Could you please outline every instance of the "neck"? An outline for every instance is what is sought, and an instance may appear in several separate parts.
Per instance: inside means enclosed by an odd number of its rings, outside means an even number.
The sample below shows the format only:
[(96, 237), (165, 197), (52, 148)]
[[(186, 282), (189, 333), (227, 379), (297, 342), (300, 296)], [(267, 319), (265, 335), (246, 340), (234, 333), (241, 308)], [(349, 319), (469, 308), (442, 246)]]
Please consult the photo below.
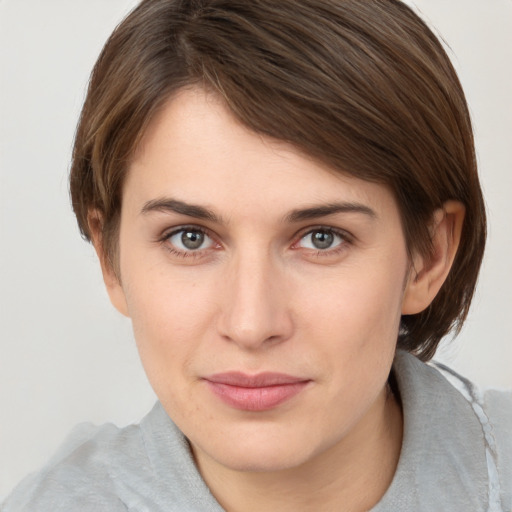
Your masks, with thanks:
[(343, 510), (349, 512), (367, 511), (378, 503), (390, 485), (398, 463), (402, 439), (402, 411), (392, 393), (386, 388), (360, 422), (340, 442), (297, 467), (273, 472), (243, 472), (230, 469), (217, 463), (203, 454), (195, 452), (197, 464), (202, 475), (213, 494), (227, 512), (253, 512), (267, 510), (315, 512), (333, 510)]

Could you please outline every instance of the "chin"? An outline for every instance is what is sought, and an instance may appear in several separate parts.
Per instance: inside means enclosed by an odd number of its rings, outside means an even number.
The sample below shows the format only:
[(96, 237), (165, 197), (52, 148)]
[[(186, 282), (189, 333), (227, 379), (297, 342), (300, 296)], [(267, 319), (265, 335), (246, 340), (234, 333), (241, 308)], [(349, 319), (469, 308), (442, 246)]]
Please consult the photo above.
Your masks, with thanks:
[(220, 464), (234, 471), (249, 472), (274, 472), (288, 470), (302, 465), (314, 456), (314, 441), (309, 434), (301, 440), (296, 431), (292, 435), (288, 432), (278, 432), (266, 429), (263, 425), (256, 425), (253, 432), (244, 431), (236, 434), (231, 433), (226, 435), (225, 439), (212, 446), (211, 443), (206, 443), (201, 446), (193, 446), (193, 452), (199, 450)]
[(308, 455), (295, 452), (291, 453), (290, 450), (283, 451), (279, 450), (246, 450), (246, 446), (239, 446), (235, 453), (223, 453), (217, 458), (217, 462), (230, 469), (237, 472), (270, 473), (289, 470), (300, 466), (309, 460)]

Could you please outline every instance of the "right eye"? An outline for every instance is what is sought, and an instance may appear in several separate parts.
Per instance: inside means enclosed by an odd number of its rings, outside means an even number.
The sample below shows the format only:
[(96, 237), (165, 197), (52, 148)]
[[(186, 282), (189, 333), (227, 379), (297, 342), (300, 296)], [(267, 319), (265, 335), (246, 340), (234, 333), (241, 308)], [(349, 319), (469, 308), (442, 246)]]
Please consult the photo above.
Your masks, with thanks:
[(165, 237), (166, 240), (177, 253), (182, 253), (184, 254), (208, 249), (214, 246), (215, 242), (201, 229), (188, 227), (190, 228), (183, 228), (174, 231)]

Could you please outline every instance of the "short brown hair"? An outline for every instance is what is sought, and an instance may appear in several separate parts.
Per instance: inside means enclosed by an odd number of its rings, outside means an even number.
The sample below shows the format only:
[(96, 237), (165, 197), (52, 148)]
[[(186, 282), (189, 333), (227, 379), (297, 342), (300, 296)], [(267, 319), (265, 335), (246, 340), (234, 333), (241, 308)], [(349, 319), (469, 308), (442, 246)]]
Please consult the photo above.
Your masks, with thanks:
[(428, 255), (430, 248), (429, 226), (433, 212), (450, 199), (461, 201), (467, 207), (461, 242), (452, 270), (432, 304), (420, 314), (402, 317), (397, 345), (426, 360), (432, 357), (441, 338), (453, 328), (459, 329), (467, 314), (474, 291), (483, 254), (486, 232), (485, 208), (478, 179), (471, 122), (462, 88), (446, 53), (429, 28), (409, 7), (397, 0), (143, 0), (113, 32), (95, 65), (76, 135), (70, 181), (73, 206), (83, 236), (90, 240), (88, 214), (93, 208), (101, 212), (104, 250), (113, 265), (116, 259), (123, 181), (132, 155), (150, 121), (172, 94), (184, 86), (198, 85), (217, 92), (237, 118), (253, 131), (290, 143), (339, 172), (389, 186), (397, 199), (408, 249)]

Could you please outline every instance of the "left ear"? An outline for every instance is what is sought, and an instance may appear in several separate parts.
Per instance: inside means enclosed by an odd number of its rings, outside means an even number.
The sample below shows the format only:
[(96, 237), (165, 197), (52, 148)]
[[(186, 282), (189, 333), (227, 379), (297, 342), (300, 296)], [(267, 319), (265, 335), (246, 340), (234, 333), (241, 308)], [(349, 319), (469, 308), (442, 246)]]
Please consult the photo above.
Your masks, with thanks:
[(416, 314), (426, 309), (434, 299), (447, 277), (452, 265), (459, 246), (465, 213), (465, 208), (463, 204), (457, 201), (447, 201), (442, 208), (434, 212), (432, 227), (432, 254), (427, 256), (415, 255), (411, 263), (411, 267), (406, 286), (402, 303), (402, 315), (408, 315)]

